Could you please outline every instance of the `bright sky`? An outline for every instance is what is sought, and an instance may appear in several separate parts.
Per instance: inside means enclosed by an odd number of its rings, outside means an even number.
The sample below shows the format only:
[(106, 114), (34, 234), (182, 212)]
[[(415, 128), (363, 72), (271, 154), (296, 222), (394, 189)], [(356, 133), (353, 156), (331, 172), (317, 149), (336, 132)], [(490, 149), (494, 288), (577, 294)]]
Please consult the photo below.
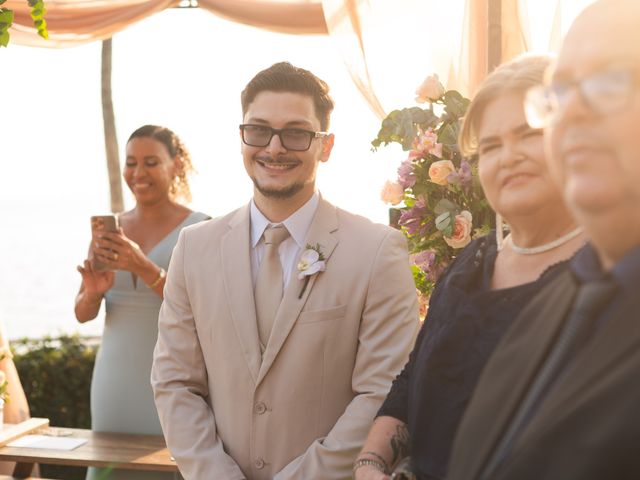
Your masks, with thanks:
[[(200, 173), (194, 180), (194, 206), (213, 215), (221, 214), (246, 201), (252, 192), (242, 167), (237, 129), (241, 119), (239, 93), (250, 78), (261, 69), (283, 59), (311, 70), (329, 83), (336, 102), (332, 128), (337, 138), (331, 161), (320, 169), (319, 188), (334, 202), (380, 221), (386, 221), (386, 207), (376, 199), (385, 177), (394, 175), (396, 162), (382, 160), (383, 154), (371, 155), (369, 142), (377, 132), (379, 123), (358, 94), (339, 56), (333, 50), (327, 37), (298, 37), (275, 34), (228, 22), (200, 9), (173, 9), (154, 16), (114, 36), (113, 90), (116, 120), (121, 153), (130, 132), (144, 123), (157, 123), (173, 129), (185, 142)], [(10, 161), (4, 178), (29, 178), (29, 182), (13, 182), (0, 192), (0, 200), (27, 197), (78, 199), (87, 196), (98, 196), (104, 199), (103, 210), (108, 209), (100, 97), (100, 43), (62, 50), (34, 49), (12, 45), (0, 52), (3, 69), (10, 74), (3, 74), (3, 111), (10, 114), (10, 122), (3, 121), (3, 152)]]
[[(122, 162), (125, 141), (134, 129), (149, 122), (172, 128), (187, 144), (199, 173), (193, 180), (194, 208), (217, 217), (249, 201), (252, 189), (242, 165), (237, 125), (241, 123), (240, 92), (253, 74), (282, 59), (311, 70), (329, 83), (336, 105), (330, 129), (336, 133), (336, 144), (329, 162), (320, 166), (318, 184), (325, 197), (340, 206), (380, 222), (387, 222), (387, 207), (378, 198), (384, 179), (393, 178), (403, 153), (391, 147), (373, 154), (369, 143), (376, 135), (380, 124), (356, 90), (342, 62), (327, 37), (302, 37), (276, 34), (228, 22), (200, 9), (169, 10), (154, 16), (113, 37), (113, 91), (116, 121)], [(0, 192), (0, 318), (5, 323), (11, 338), (78, 331), (90, 335), (100, 334), (103, 323), (99, 320), (80, 325), (73, 319), (73, 300), (81, 278), (74, 268), (84, 258), (89, 240), (89, 216), (108, 212), (109, 203), (100, 93), (100, 42), (68, 49), (35, 49), (11, 44), (0, 52), (2, 104), (1, 159), (3, 182)], [(132, 208), (132, 198), (128, 194), (125, 206)]]

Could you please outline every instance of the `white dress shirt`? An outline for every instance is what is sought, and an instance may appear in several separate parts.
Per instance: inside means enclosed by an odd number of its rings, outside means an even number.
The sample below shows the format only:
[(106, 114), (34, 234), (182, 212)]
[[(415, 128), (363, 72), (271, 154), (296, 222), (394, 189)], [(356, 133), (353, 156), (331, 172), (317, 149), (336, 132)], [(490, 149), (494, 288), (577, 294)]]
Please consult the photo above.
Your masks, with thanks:
[(311, 198), (300, 208), (281, 223), (271, 223), (260, 211), (252, 198), (250, 209), (251, 237), (251, 263), (253, 286), (256, 284), (259, 267), (263, 257), (265, 248), (263, 236), (264, 230), (269, 226), (284, 225), (291, 236), (281, 243), (278, 250), (283, 272), (283, 288), (287, 287), (294, 268), (305, 245), (305, 240), (319, 203), (319, 195), (316, 191)]

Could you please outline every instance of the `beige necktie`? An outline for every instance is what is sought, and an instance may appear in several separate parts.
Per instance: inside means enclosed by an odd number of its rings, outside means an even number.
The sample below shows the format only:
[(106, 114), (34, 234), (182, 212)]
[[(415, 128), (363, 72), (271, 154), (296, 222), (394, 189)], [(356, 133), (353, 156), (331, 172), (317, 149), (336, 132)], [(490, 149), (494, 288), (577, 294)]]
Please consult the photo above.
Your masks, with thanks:
[(263, 353), (267, 345), (277, 311), (283, 297), (283, 272), (278, 250), (279, 245), (290, 235), (287, 229), (283, 225), (268, 227), (264, 232), (265, 251), (259, 269), (255, 289), (255, 302), (260, 342)]

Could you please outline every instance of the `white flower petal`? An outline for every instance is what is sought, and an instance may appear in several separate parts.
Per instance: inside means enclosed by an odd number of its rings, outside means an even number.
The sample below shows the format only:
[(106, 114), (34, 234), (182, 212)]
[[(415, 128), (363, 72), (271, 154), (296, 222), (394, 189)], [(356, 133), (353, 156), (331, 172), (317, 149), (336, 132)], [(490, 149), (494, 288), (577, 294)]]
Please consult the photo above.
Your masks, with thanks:
[(319, 260), (319, 255), (317, 251), (310, 249), (306, 249), (302, 254), (300, 258), (300, 262), (304, 262), (308, 264), (312, 264)]

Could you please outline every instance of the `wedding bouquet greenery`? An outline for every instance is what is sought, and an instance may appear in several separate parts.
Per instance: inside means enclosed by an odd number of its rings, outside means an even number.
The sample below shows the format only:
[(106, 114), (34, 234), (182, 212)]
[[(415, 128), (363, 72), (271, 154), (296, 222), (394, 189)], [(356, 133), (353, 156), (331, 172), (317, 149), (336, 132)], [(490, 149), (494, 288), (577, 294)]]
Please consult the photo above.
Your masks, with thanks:
[(418, 106), (393, 111), (384, 119), (377, 136), (372, 142), (374, 149), (392, 143), (398, 143), (409, 155), (399, 164), (397, 181), (387, 181), (382, 192), (382, 200), (394, 207), (399, 216), (397, 223), (407, 237), (413, 265), (413, 270), (416, 287), (423, 296), (429, 296), (439, 276), (455, 256), (458, 250), (468, 245), (473, 238), (485, 234), (493, 227), (494, 215), (485, 198), (478, 180), (476, 158), (463, 158), (458, 147), (458, 136), (462, 119), (470, 102), (455, 90), (446, 90), (435, 74), (427, 78), (416, 92), (416, 102), (426, 104), (426, 109)]

